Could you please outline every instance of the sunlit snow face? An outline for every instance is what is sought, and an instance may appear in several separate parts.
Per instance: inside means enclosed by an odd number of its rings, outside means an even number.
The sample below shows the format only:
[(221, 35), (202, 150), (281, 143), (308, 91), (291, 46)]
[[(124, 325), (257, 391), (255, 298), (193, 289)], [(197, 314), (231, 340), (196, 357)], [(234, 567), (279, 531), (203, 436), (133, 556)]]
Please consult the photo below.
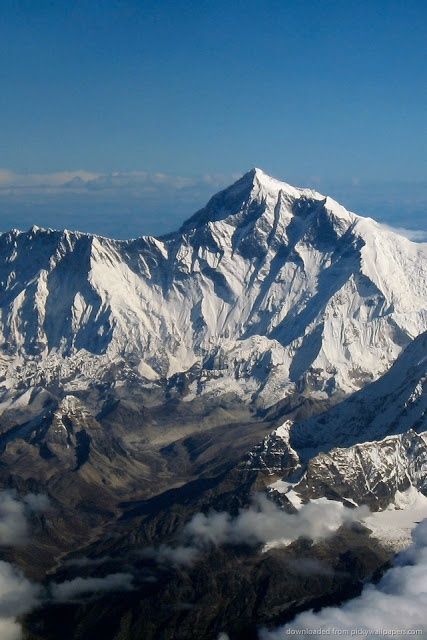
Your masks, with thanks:
[(427, 279), (427, 248), (413, 244), (369, 220), (349, 212), (332, 199), (312, 191), (292, 187), (256, 170), (213, 198), (207, 206), (187, 222), (178, 233), (157, 239), (144, 236), (126, 243), (75, 232), (58, 232), (36, 228), (27, 233), (14, 232), (0, 235), (1, 281), (5, 283), (8, 301), (0, 318), (0, 333), (8, 337), (10, 385), (16, 382), (16, 357), (25, 369), (21, 375), (27, 380), (30, 357), (44, 362), (43, 373), (49, 378), (59, 369), (61, 379), (79, 375), (101, 379), (128, 369), (142, 381), (166, 379), (206, 362), (218, 373), (201, 378), (198, 393), (231, 393), (246, 400), (256, 394), (259, 406), (270, 406), (301, 385), (320, 396), (353, 391), (383, 373), (398, 355), (408, 337), (427, 329), (425, 313), (425, 290)]

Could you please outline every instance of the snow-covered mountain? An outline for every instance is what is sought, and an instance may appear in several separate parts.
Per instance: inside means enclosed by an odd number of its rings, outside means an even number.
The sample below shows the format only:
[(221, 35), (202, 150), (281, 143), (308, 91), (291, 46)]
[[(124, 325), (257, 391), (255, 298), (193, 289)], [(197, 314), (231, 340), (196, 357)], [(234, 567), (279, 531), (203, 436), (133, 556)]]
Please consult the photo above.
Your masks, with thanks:
[(251, 451), (246, 461), (246, 466), (269, 476), (275, 481), (270, 488), (272, 496), (280, 494), (280, 499), (298, 505), (302, 501), (325, 497), (353, 504), (367, 504), (375, 511), (394, 505), (395, 497), (407, 491), (419, 492), (427, 496), (427, 331), (411, 342), (386, 374), (325, 412), (301, 422), (286, 421)]
[(311, 499), (325, 496), (357, 504), (368, 504), (374, 511), (387, 507), (394, 499), (397, 492), (402, 492), (412, 487), (427, 495), (427, 432), (417, 433), (413, 429), (402, 434), (388, 437), (381, 440), (361, 443), (347, 448), (335, 448), (327, 453), (319, 453), (308, 462), (307, 469), (302, 479), (291, 489), (307, 499)]
[(124, 242), (85, 234), (33, 228), (27, 233), (13, 230), (0, 236), (0, 317), (1, 377), (4, 402), (19, 389), (54, 384), (69, 392), (92, 381), (134, 379), (154, 382), (192, 369), (193, 378), (188, 397), (207, 391), (257, 397), (258, 404), (271, 405), (291, 389), (307, 390), (324, 395), (355, 390), (384, 373), (411, 339), (427, 329), (427, 244), (416, 244), (368, 219), (349, 212), (335, 201), (312, 190), (295, 188), (254, 169), (227, 189), (214, 196), (205, 207), (186, 222), (178, 232), (161, 238), (145, 237)]
[(387, 436), (401, 434), (413, 429), (418, 432), (427, 431), (427, 331), (411, 342), (387, 373), (378, 380), (365, 387), (325, 413), (314, 417), (293, 426), (291, 430), (290, 441), (293, 447), (298, 450), (303, 459), (310, 458), (319, 451), (328, 451), (334, 447), (349, 447), (357, 443), (381, 440)]
[[(299, 540), (282, 558), (280, 549), (233, 551), (224, 546), (202, 555), (194, 575), (209, 575), (209, 588), (197, 578), (207, 608), (198, 608), (198, 595), (190, 590), (192, 568), (183, 566), (163, 573), (179, 607), (163, 607), (168, 620), (176, 609), (176, 623), (158, 623), (174, 638), (178, 627), (187, 638), (189, 626), (182, 627), (182, 602), (191, 602), (190, 611), (212, 614), (211, 602), (219, 602), (224, 612), (231, 600), (240, 605), (229, 617), (246, 619), (249, 603), (265, 602), (266, 610), (282, 612), (286, 585), (289, 611), (315, 607), (332, 595), (338, 599), (382, 567), (390, 556), (378, 542), (397, 512), (412, 504), (411, 523), (427, 514), (427, 244), (416, 244), (370, 220), (350, 213), (332, 199), (310, 190), (293, 188), (254, 169), (216, 196), (175, 233), (163, 237), (118, 241), (86, 234), (38, 229), (0, 234), (0, 486), (21, 494), (47, 493), (51, 509), (35, 518), (31, 546), (17, 551), (13, 561), (44, 579), (56, 574), (61, 582), (111, 576), (109, 567), (135, 566), (141, 578), (142, 598), (130, 611), (126, 592), (122, 612), (105, 599), (103, 607), (73, 617), (82, 621), (84, 637), (93, 637), (93, 618), (108, 626), (110, 609), (120, 624), (119, 634), (134, 626), (137, 635), (158, 608), (158, 592), (166, 583), (154, 573), (153, 599), (147, 601), (147, 585), (154, 569), (153, 557), (143, 555), (154, 544), (169, 554), (192, 518), (218, 510), (226, 522), (252, 505), (258, 491), (295, 515), (303, 502), (324, 497), (352, 505), (368, 505), (372, 510), (367, 530), (358, 525), (337, 533), (330, 545)], [(292, 570), (295, 552), (311, 569), (329, 557), (332, 570), (313, 579)], [(57, 610), (33, 628), (38, 632), (48, 620), (65, 620)], [(233, 597), (221, 601), (225, 579)], [(138, 609), (144, 622), (135, 627), (133, 614)], [(408, 539), (399, 528), (399, 544)], [(271, 584), (274, 600), (265, 597)], [(212, 637), (211, 622), (204, 637)], [(256, 625), (265, 619), (256, 612)]]

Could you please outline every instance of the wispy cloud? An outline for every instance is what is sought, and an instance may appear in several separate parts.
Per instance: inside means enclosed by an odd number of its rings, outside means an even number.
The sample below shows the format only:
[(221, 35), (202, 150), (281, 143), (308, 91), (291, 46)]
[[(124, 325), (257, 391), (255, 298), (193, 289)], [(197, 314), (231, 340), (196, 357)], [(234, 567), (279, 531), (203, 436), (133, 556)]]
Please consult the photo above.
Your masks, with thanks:
[(9, 563), (0, 561), (0, 638), (3, 640), (20, 640), (22, 632), (21, 625), (16, 621), (16, 617), (29, 612), (38, 602), (42, 591), (41, 587), (31, 582), (25, 577), (21, 571)]
[(393, 232), (403, 236), (412, 241), (417, 242), (427, 242), (427, 230), (422, 230), (408, 229), (404, 227), (396, 227), (391, 225), (383, 224), (381, 226)]
[[(7, 562), (0, 561), (0, 640), (22, 640), (22, 628), (17, 619), (20, 615), (27, 613), (44, 601), (51, 600), (65, 602), (84, 596), (114, 591), (128, 591), (133, 589), (133, 577), (131, 573), (114, 573), (101, 577), (78, 577), (59, 583), (52, 582), (45, 588), (28, 580), (20, 569)], [(0, 491), (0, 544), (12, 547), (24, 545), (30, 541), (30, 519), (32, 514), (47, 511), (50, 507), (49, 499), (43, 494), (36, 494), (30, 493), (20, 497), (15, 490)], [(83, 565), (98, 564), (96, 561), (84, 560)]]
[(85, 567), (89, 567), (94, 566), (92, 567), (100, 566), (112, 560), (111, 556), (105, 555), (107, 556), (102, 556), (97, 558), (81, 557), (71, 558), (64, 562), (64, 566)]
[(49, 501), (46, 495), (40, 494), (28, 494), (22, 498), (19, 498), (16, 492), (12, 490), (0, 491), (0, 544), (11, 546), (15, 546), (25, 544), (28, 540), (29, 532), (28, 517), (31, 512), (40, 512), (49, 509)]
[(312, 611), (299, 614), (292, 623), (274, 631), (263, 630), (260, 635), (261, 640), (284, 640), (293, 635), (303, 638), (310, 638), (314, 635), (332, 635), (332, 629), (339, 631), (334, 635), (379, 638), (393, 635), (401, 637), (414, 637), (413, 630), (420, 629), (425, 633), (427, 628), (427, 520), (423, 520), (413, 531), (413, 543), (410, 549), (396, 558), (395, 566), (388, 571), (377, 585), (367, 585), (360, 596), (339, 607), (327, 607), (316, 613)]
[(59, 601), (68, 601), (73, 600), (81, 596), (93, 593), (102, 593), (116, 591), (127, 591), (133, 589), (133, 576), (128, 573), (116, 573), (101, 577), (77, 577), (71, 580), (65, 581), (61, 583), (52, 583), (50, 586), (50, 592), (53, 599)]
[[(113, 237), (126, 238), (149, 234), (157, 235), (175, 230), (216, 192), (232, 183), (243, 173), (201, 173), (197, 175), (175, 174), (143, 170), (99, 172), (82, 169), (59, 171), (48, 173), (17, 173), (6, 168), (0, 170), (0, 231), (14, 227), (26, 229), (35, 224), (42, 227), (69, 228)], [(298, 186), (310, 186), (333, 197), (349, 209), (393, 226), (414, 240), (424, 240), (426, 234), (427, 182), (378, 182), (367, 183), (356, 178), (343, 182), (326, 181), (316, 176), (294, 180), (288, 176), (278, 176)]]
[(341, 502), (333, 501), (323, 498), (311, 501), (301, 507), (297, 513), (290, 514), (279, 508), (262, 494), (257, 496), (250, 508), (241, 510), (236, 518), (231, 517), (228, 513), (220, 512), (212, 512), (206, 515), (201, 513), (196, 515), (187, 526), (185, 532), (191, 539), (217, 545), (226, 543), (237, 544), (243, 543), (252, 544), (262, 543), (267, 544), (288, 544), (301, 536), (305, 536), (314, 540), (325, 538), (333, 534), (342, 524), (360, 519), (365, 512), (358, 509), (346, 509)]
[(142, 551), (140, 555), (143, 557), (152, 558), (160, 564), (164, 564), (170, 566), (191, 566), (196, 562), (200, 555), (200, 551), (197, 545), (180, 546), (180, 545), (174, 547), (166, 544), (163, 544), (158, 547), (151, 547)]
[[(9, 563), (0, 561), (0, 640), (20, 640), (22, 633), (21, 625), (16, 621), (16, 617), (28, 612), (37, 604), (42, 593), (42, 588), (28, 580), (20, 570)], [(18, 546), (27, 543), (29, 539), (29, 518), (32, 513), (44, 511), (49, 508), (49, 501), (46, 495), (40, 494), (31, 494), (21, 497), (13, 490), (0, 491), (0, 544), (8, 546)]]
[(42, 174), (36, 173), (18, 173), (5, 169), (0, 169), (0, 193), (11, 190), (61, 188), (75, 181), (76, 185), (81, 184), (86, 184), (98, 178), (99, 174), (94, 173), (82, 170), (74, 171), (66, 171)]
[(0, 195), (23, 192), (42, 192), (51, 193), (65, 190), (79, 192), (124, 189), (136, 189), (143, 193), (151, 193), (165, 189), (179, 191), (204, 187), (219, 188), (238, 178), (238, 175), (226, 174), (204, 174), (196, 176), (184, 176), (159, 172), (136, 171), (124, 172), (99, 173), (82, 170), (57, 172), (41, 174), (37, 173), (18, 173), (5, 169), (0, 169)]
[[(343, 524), (358, 521), (367, 514), (367, 508), (349, 509), (344, 507), (342, 503), (324, 498), (306, 503), (296, 514), (290, 514), (282, 510), (260, 493), (254, 500), (253, 504), (248, 509), (242, 509), (236, 517), (232, 517), (229, 513), (213, 511), (207, 514), (201, 513), (194, 515), (185, 528), (182, 535), (183, 544), (174, 547), (163, 545), (149, 553), (162, 563), (189, 565), (196, 561), (203, 549), (212, 545), (217, 546), (225, 544), (243, 544), (252, 545), (263, 544), (268, 547), (277, 546), (286, 546), (301, 536), (316, 540), (330, 537)], [(315, 568), (311, 565), (309, 568), (312, 573)], [(320, 571), (317, 565), (315, 571)]]
[(157, 235), (175, 230), (216, 192), (234, 181), (239, 176), (230, 174), (204, 174), (193, 176), (177, 175), (158, 172), (139, 171), (99, 173), (82, 170), (38, 174), (34, 173), (20, 174), (4, 169), (0, 171), (0, 232), (14, 227), (26, 230), (34, 224), (42, 227), (65, 228), (120, 238), (126, 238), (152, 234)]

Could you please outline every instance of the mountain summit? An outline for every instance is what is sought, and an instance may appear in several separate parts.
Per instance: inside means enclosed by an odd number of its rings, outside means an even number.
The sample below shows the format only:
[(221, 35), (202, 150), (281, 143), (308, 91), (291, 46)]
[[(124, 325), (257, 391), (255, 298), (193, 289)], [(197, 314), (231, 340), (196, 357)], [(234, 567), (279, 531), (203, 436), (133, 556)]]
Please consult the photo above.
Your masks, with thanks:
[(0, 327), (3, 404), (35, 383), (48, 388), (54, 382), (65, 392), (79, 380), (80, 385), (135, 376), (142, 383), (155, 383), (191, 371), (190, 397), (203, 393), (230, 393), (252, 399), (267, 407), (294, 389), (308, 389), (322, 397), (355, 390), (387, 370), (403, 348), (413, 338), (427, 329), (427, 245), (415, 244), (369, 219), (351, 213), (332, 199), (309, 189), (299, 189), (272, 178), (255, 168), (213, 198), (175, 233), (159, 238), (145, 236), (135, 240), (117, 241), (91, 235), (34, 228), (27, 232), (11, 231), (0, 236)]
[(223, 220), (233, 220), (235, 216), (239, 216), (236, 221), (244, 221), (245, 215), (251, 212), (251, 203), (255, 201), (259, 203), (263, 201), (277, 200), (279, 193), (285, 196), (296, 199), (303, 197), (319, 200), (324, 200), (324, 196), (309, 189), (299, 189), (271, 177), (258, 168), (253, 168), (233, 184), (227, 188), (213, 196), (206, 206), (195, 214), (183, 224), (181, 231), (193, 229), (208, 223)]

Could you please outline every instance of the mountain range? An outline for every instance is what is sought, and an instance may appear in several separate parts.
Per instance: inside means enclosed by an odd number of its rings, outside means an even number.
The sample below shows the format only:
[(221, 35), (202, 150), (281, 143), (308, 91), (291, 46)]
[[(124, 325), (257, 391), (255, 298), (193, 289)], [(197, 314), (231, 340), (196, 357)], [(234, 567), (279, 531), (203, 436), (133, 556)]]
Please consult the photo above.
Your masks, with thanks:
[(368, 219), (349, 212), (330, 198), (308, 189), (296, 189), (255, 169), (210, 200), (207, 206), (184, 223), (178, 232), (164, 237), (119, 241), (78, 233), (33, 228), (27, 233), (13, 231), (0, 235), (0, 304), (1, 376), (4, 403), (19, 390), (58, 383), (65, 389), (75, 388), (77, 376), (84, 384), (113, 378), (115, 382), (133, 377), (155, 383), (186, 372), (193, 373), (189, 393), (231, 393), (256, 402), (258, 406), (270, 406), (294, 389), (329, 395), (354, 391), (385, 372), (409, 341), (427, 328), (425, 297), (427, 277), (427, 245), (416, 244)]
[[(67, 639), (87, 640), (102, 632), (107, 640), (170, 639), (215, 640), (224, 627), (232, 631), (231, 638), (255, 637), (257, 625), (281, 623), (306, 608), (339, 601), (340, 593), (354, 594), (363, 582), (382, 570), (413, 525), (407, 523), (394, 542), (381, 538), (375, 517), (423, 503), (427, 492), (427, 244), (415, 243), (370, 219), (351, 213), (332, 199), (310, 189), (295, 188), (255, 168), (213, 198), (174, 234), (121, 241), (76, 232), (34, 228), (27, 232), (14, 230), (0, 235), (0, 482), (3, 489), (48, 494), (51, 510), (33, 518), (32, 544), (7, 551), (7, 557), (38, 582), (103, 575), (124, 563), (138, 568), (136, 593), (113, 597), (117, 624), (110, 619), (111, 600), (104, 596), (91, 603), (49, 604), (29, 616), (26, 629), (30, 640), (51, 640), (61, 634), (63, 617), (69, 616)], [(297, 540), (281, 549), (216, 548), (205, 553), (202, 570), (175, 565), (159, 569), (148, 552), (159, 545), (165, 557), (174, 558), (190, 521), (213, 510), (237, 519), (242, 509), (251, 510), (258, 495), (293, 516), (305, 505), (326, 499), (349, 509), (370, 508), (373, 519), (359, 525), (345, 523), (330, 542)], [(330, 572), (309, 583), (298, 571), (283, 585), (294, 553), (307, 564), (327, 560)], [(222, 614), (204, 598), (199, 571), (210, 576), (206, 593), (223, 605)], [(234, 605), (223, 599), (223, 580), (230, 586)], [(157, 611), (160, 587), (168, 606)], [(140, 579), (148, 571), (152, 582)]]

